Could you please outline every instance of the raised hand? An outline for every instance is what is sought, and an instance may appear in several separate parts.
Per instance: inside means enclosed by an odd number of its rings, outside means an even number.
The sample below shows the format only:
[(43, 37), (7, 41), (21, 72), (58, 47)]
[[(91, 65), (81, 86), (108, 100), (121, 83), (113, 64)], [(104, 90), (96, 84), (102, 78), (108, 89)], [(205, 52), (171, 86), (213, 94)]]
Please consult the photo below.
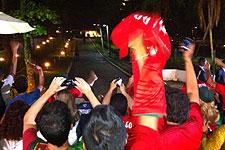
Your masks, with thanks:
[(77, 77), (75, 77), (75, 80), (76, 88), (86, 95), (87, 93), (91, 91), (91, 87), (90, 86), (84, 79)]
[(55, 77), (52, 81), (47, 91), (53, 94), (57, 93), (57, 92), (67, 88), (66, 86), (61, 86), (61, 84), (67, 79), (63, 77)]

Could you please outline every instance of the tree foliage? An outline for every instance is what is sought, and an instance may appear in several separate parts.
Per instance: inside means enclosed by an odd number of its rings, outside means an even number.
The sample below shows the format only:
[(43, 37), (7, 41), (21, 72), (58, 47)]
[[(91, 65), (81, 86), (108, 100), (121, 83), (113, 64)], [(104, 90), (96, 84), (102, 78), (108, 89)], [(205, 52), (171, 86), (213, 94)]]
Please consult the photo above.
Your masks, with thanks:
[(59, 18), (57, 14), (53, 11), (47, 8), (47, 7), (30, 0), (21, 0), (20, 3), (20, 8), (19, 10), (15, 10), (11, 12), (12, 16), (25, 21), (29, 23), (31, 26), (35, 27), (35, 30), (26, 34), (28, 36), (36, 36), (43, 35), (47, 34), (46, 26), (45, 28), (46, 23), (50, 23), (55, 24), (59, 23)]

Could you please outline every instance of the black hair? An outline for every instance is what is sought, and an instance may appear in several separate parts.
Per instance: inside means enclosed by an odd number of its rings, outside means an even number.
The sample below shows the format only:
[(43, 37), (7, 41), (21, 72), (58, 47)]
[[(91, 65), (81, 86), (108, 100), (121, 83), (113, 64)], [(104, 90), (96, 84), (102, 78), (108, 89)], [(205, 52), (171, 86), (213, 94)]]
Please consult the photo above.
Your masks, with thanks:
[(167, 121), (171, 122), (176, 123), (182, 124), (183, 123), (188, 119), (189, 113), (189, 100), (187, 96), (188, 95), (184, 93), (180, 90), (175, 88), (167, 88), (166, 93), (166, 99), (167, 105), (166, 109), (167, 117)]
[(124, 116), (126, 115), (128, 105), (127, 100), (127, 99), (124, 95), (120, 93), (118, 93), (114, 94), (111, 98), (110, 103), (110, 105), (114, 107), (115, 111), (119, 113), (119, 115)]
[(71, 114), (69, 109), (65, 103), (61, 101), (58, 100), (54, 101), (54, 102), (46, 104), (41, 110), (38, 114), (35, 120), (37, 124), (37, 128), (39, 129), (41, 133), (48, 142), (59, 147), (63, 145), (68, 139), (69, 132), (71, 127)]
[(122, 120), (114, 111), (113, 107), (109, 105), (97, 105), (92, 111), (92, 113), (89, 121), (85, 127), (85, 129), (83, 132), (83, 136), (85, 145), (87, 149), (88, 150), (123, 150), (125, 145), (127, 136), (126, 132), (125, 127)]
[(204, 57), (200, 57), (198, 60), (199, 65), (201, 62), (205, 62), (206, 58)]
[(18, 93), (22, 93), (27, 91), (28, 85), (27, 77), (23, 75), (18, 76), (16, 77), (14, 82), (14, 86)]

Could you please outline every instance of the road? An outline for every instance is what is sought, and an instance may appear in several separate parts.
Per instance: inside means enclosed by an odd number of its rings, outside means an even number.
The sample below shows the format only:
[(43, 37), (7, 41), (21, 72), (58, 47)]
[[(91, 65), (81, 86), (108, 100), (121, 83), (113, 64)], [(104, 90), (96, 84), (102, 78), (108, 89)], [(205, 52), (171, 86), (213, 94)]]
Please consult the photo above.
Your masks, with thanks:
[[(125, 74), (115, 67), (113, 66), (105, 60), (103, 56), (101, 55), (94, 49), (89, 48), (82, 43), (84, 42), (79, 39), (75, 39), (78, 44), (79, 54), (79, 60), (77, 60), (74, 56), (74, 59), (71, 65), (70, 71), (69, 72), (67, 77), (72, 78), (76, 76), (86, 79), (90, 70), (94, 70), (98, 78), (93, 87), (94, 90), (97, 95), (103, 94), (104, 95), (107, 91), (111, 81), (115, 78), (117, 77), (121, 77), (122, 78), (124, 83), (127, 83), (128, 78)], [(90, 41), (86, 41), (86, 44), (90, 44)]]

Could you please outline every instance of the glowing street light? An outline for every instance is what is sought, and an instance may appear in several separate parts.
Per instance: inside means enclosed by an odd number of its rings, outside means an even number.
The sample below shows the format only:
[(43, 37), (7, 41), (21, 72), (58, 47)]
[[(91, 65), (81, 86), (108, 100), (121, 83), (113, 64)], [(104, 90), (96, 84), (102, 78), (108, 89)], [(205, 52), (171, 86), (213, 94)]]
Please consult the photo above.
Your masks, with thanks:
[(48, 43), (51, 41), (47, 40), (45, 41)]
[(38, 49), (42, 48), (38, 45), (35, 47)]
[(61, 51), (60, 54), (63, 56), (65, 56), (65, 51)]
[(52, 65), (48, 62), (45, 62), (44, 65), (47, 69)]
[(68, 48), (68, 45), (63, 46), (66, 48)]
[(42, 44), (45, 45), (46, 43), (47, 42), (43, 41)]
[(5, 58), (1, 57), (0, 58), (0, 62), (6, 61), (5, 60)]
[(54, 37), (49, 37), (50, 40), (54, 39), (52, 38)]

